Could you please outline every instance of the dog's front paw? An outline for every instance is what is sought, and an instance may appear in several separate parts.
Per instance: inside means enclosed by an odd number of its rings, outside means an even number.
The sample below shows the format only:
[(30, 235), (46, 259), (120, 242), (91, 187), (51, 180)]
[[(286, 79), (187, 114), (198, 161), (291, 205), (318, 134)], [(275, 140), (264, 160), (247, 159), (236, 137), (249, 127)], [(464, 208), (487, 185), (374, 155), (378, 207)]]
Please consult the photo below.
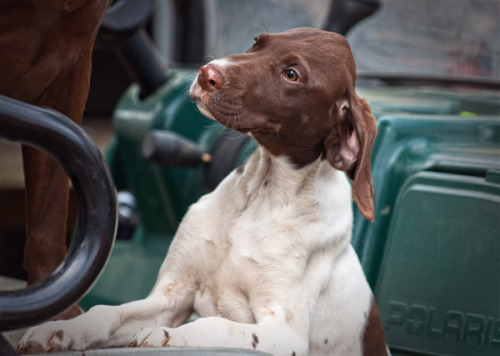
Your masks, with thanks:
[(79, 341), (75, 333), (71, 332), (71, 324), (66, 321), (53, 321), (29, 329), (24, 335), (18, 345), (18, 351), (23, 354), (37, 353), (72, 350), (83, 350), (85, 347), (81, 340)]
[(134, 338), (126, 347), (154, 347), (177, 346), (187, 346), (186, 341), (182, 336), (173, 334), (172, 329), (162, 327), (158, 328), (151, 328), (145, 329), (138, 333)]

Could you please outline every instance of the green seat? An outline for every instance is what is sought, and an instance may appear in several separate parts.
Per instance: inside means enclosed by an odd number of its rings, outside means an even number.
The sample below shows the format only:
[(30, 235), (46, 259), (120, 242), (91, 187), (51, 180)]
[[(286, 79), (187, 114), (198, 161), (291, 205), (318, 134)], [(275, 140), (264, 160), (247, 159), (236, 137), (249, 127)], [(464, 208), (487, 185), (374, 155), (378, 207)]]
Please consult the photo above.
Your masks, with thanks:
[(500, 355), (500, 171), (489, 171), (485, 177), (479, 177), (437, 172), (419, 172), (409, 178), (399, 193), (387, 239), (387, 243), (375, 291), (388, 342), (394, 354), (477, 355)]
[(381, 115), (378, 121), (378, 133), (372, 152), (372, 171), (375, 194), (375, 222), (371, 223), (367, 221), (356, 210), (353, 244), (361, 260), (369, 282), (373, 287), (377, 277), (393, 213), (395, 212), (395, 202), (400, 189), (409, 177), (420, 171), (435, 171), (455, 173), (484, 177), (488, 169), (500, 169), (500, 121), (498, 117), (488, 116), (465, 117), (459, 116), (439, 116), (400, 114), (398, 115)]
[(500, 118), (500, 96), (489, 93), (474, 96), (448, 90), (387, 89), (379, 91), (361, 90), (370, 103), (376, 117), (379, 131), (372, 151), (372, 170), (375, 193), (375, 222), (369, 224), (355, 209), (355, 224), (353, 242), (377, 299), (392, 355), (500, 355)]

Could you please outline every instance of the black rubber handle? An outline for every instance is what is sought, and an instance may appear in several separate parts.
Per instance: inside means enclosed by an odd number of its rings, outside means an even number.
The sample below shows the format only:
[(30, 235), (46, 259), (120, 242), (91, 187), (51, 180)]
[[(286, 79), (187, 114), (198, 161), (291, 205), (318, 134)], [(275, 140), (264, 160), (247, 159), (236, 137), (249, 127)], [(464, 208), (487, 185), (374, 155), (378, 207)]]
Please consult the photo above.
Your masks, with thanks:
[(144, 29), (142, 28), (152, 12), (155, 0), (119, 0), (112, 5), (107, 11), (100, 28), (99, 37), (101, 41), (108, 43), (114, 46), (123, 60), (133, 78), (132, 79), (138, 83), (141, 89), (140, 97), (144, 98), (150, 95), (158, 88), (167, 82), (168, 78), (168, 68), (163, 62), (159, 53)]
[(36, 147), (46, 152), (58, 161), (68, 174), (73, 184), (78, 204), (78, 216), (75, 230), (67, 256), (58, 268), (50, 276), (40, 283), (20, 290), (0, 292), (0, 331), (16, 329), (44, 321), (62, 312), (78, 301), (90, 288), (100, 273), (108, 258), (113, 244), (116, 230), (117, 214), (114, 186), (107, 166), (100, 152), (83, 130), (64, 116), (54, 111), (34, 106), (0, 95), (0, 137)]
[(331, 0), (330, 7), (326, 20), (322, 28), (325, 30), (339, 33), (345, 36), (351, 28), (360, 21), (376, 12), (380, 7), (381, 0)]
[(202, 164), (210, 162), (211, 157), (208, 153), (204, 153), (195, 143), (182, 136), (170, 131), (160, 131), (156, 130), (148, 133), (145, 138), (142, 145), (142, 153), (143, 157), (156, 163), (172, 167), (197, 167)]

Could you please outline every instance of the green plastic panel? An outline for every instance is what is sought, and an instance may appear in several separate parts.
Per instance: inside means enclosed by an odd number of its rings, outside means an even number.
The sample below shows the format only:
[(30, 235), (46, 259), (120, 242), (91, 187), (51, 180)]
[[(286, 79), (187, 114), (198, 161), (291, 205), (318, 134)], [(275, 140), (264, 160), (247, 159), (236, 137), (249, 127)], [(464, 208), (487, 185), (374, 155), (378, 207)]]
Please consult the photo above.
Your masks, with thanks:
[(484, 177), (489, 169), (500, 169), (500, 121), (498, 117), (490, 116), (463, 117), (459, 116), (425, 115), (413, 115), (407, 114), (389, 115), (385, 114), (378, 119), (378, 132), (372, 153), (372, 171), (375, 194), (375, 221), (371, 223), (362, 218), (360, 213), (356, 211), (353, 244), (360, 257), (369, 282), (374, 287), (386, 243), (386, 239), (393, 214), (396, 210), (395, 201), (400, 189), (409, 177), (420, 171), (436, 171)]
[(397, 87), (365, 88), (361, 87), (356, 89), (359, 96), (368, 99), (371, 108), (377, 117), (388, 113), (392, 114), (405, 113), (436, 116), (437, 115), (454, 115), (467, 117), (476, 116), (500, 116), (500, 95), (498, 91), (485, 91), (474, 89), (460, 89), (429, 87)]
[[(141, 216), (141, 221), (147, 231), (153, 233), (173, 233), (188, 206), (204, 193), (202, 181), (202, 168), (192, 169), (175, 169), (162, 167), (143, 158), (141, 152), (142, 142), (147, 133), (153, 130), (170, 130), (200, 144), (203, 149), (210, 149), (210, 138), (222, 131), (222, 126), (204, 117), (186, 93), (194, 77), (191, 71), (173, 71), (168, 83), (143, 101), (139, 97), (139, 88), (133, 85), (124, 95), (115, 111), (113, 120), (118, 148), (113, 159), (118, 161), (124, 176), (124, 186), (116, 188), (131, 190), (136, 197)], [(115, 162), (112, 167), (119, 164)]]
[(379, 278), (376, 285), (376, 295), (382, 319), (385, 325), (387, 339), (394, 353), (403, 354), (408, 351), (419, 354), (446, 355), (500, 355), (500, 185), (485, 178), (433, 172), (420, 172), (408, 179), (397, 198), (394, 215), (387, 238), (387, 245)]

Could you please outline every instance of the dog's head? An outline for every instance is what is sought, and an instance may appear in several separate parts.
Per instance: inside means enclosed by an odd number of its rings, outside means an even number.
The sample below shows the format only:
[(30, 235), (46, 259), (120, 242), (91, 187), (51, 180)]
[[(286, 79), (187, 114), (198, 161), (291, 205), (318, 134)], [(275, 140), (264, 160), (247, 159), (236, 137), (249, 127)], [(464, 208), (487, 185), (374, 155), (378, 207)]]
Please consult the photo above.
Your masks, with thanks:
[(353, 197), (363, 215), (371, 221), (374, 217), (372, 180), (370, 166), (370, 154), (376, 131), (375, 120), (366, 102), (357, 96), (354, 89), (356, 74), (355, 63), (347, 40), (341, 35), (316, 29), (300, 28), (277, 34), (262, 34), (256, 37), (254, 45), (244, 54), (231, 56), (213, 61), (202, 67), (190, 90), (190, 95), (204, 114), (231, 128), (244, 132), (250, 132), (256, 140), (274, 155), (285, 155), (298, 167), (302, 167), (322, 156), (335, 168), (346, 172), (353, 183)]

